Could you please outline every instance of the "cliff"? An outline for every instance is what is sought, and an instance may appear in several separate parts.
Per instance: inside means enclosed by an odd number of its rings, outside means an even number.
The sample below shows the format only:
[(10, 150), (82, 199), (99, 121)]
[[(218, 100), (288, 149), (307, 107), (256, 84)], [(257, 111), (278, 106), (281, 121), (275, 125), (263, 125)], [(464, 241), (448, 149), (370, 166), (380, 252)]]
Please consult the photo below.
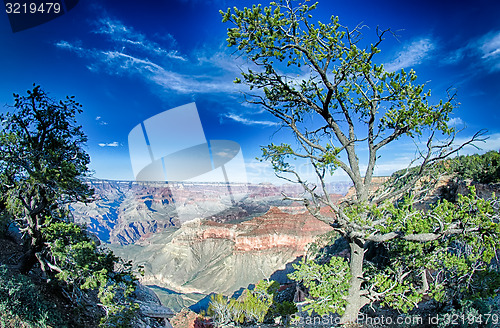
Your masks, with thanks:
[[(220, 292), (228, 295), (261, 279), (268, 278), (278, 270), (281, 279), (286, 279), (286, 274), (291, 268), (290, 263), (305, 253), (308, 244), (314, 241), (317, 236), (331, 230), (328, 225), (317, 220), (307, 213), (302, 204), (283, 200), (282, 192), (294, 197), (303, 191), (296, 185), (275, 186), (270, 184), (231, 185), (232, 192), (244, 197), (231, 200), (220, 196), (229, 187), (224, 184), (214, 184), (110, 181), (90, 180), (89, 184), (95, 191), (96, 201), (89, 204), (75, 204), (71, 207), (76, 221), (85, 224), (119, 256), (127, 260), (133, 260), (136, 265), (143, 265), (146, 272), (141, 282), (162, 291), (164, 304), (187, 304), (195, 293), (205, 293)], [(340, 199), (350, 185), (346, 183), (328, 185), (333, 198)], [(179, 213), (191, 219), (182, 221), (177, 218)], [(185, 297), (179, 293), (192, 295)]]
[(286, 264), (303, 255), (308, 244), (314, 241), (316, 236), (331, 231), (331, 227), (306, 213), (289, 214), (273, 206), (266, 214), (248, 221), (237, 224), (227, 224), (201, 220), (195, 220), (186, 223), (178, 230), (160, 233), (132, 245), (113, 248), (117, 254), (145, 266), (145, 275), (142, 281), (144, 284), (166, 286), (178, 292), (187, 293), (197, 292), (202, 293), (218, 292), (228, 294), (270, 276), (275, 272), (286, 268)]
[[(185, 222), (196, 219), (208, 219), (215, 222), (226, 223), (240, 222), (263, 214), (273, 206), (285, 206), (287, 212), (302, 211), (303, 207), (299, 204), (293, 204), (282, 200), (282, 192), (292, 195), (300, 193), (301, 189), (294, 185), (275, 186), (270, 184), (239, 184), (231, 185), (232, 192), (238, 196), (237, 201), (232, 200), (222, 196), (229, 186), (224, 184), (144, 182), (89, 180), (90, 187), (95, 190), (95, 201), (88, 204), (77, 203), (70, 206), (76, 222), (87, 225), (90, 231), (97, 235), (100, 240), (107, 243), (124, 245), (131, 244), (172, 227), (180, 227)], [(350, 185), (346, 183), (328, 185), (330, 190), (338, 192), (345, 192)], [(342, 196), (336, 195), (337, 199)], [(183, 220), (178, 219), (182, 216)]]

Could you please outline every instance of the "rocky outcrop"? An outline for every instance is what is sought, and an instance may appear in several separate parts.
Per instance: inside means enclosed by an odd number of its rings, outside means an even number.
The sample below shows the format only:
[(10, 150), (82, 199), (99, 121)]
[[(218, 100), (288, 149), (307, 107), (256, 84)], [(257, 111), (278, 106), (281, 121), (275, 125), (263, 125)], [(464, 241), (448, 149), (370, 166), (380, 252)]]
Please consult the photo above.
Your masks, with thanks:
[(139, 305), (139, 314), (135, 320), (134, 327), (146, 328), (159, 327), (171, 328), (172, 326), (168, 320), (176, 314), (170, 309), (162, 305), (157, 295), (153, 291), (139, 283), (137, 283), (133, 296), (133, 301)]
[(240, 231), (244, 231), (235, 238), (235, 250), (244, 252), (258, 250), (262, 250), (281, 247), (295, 250), (297, 256), (303, 255), (308, 244), (314, 241), (316, 236), (327, 232), (331, 230), (330, 226), (316, 219), (306, 212), (291, 214), (285, 212), (274, 206), (264, 215), (255, 219), (241, 223)]
[(172, 325), (176, 328), (214, 328), (213, 324), (211, 323), (209, 319), (203, 318), (198, 314), (188, 309), (184, 309), (178, 313), (171, 319)]
[(265, 215), (237, 224), (223, 224), (215, 222), (197, 220), (185, 224), (179, 233), (177, 238), (174, 238), (173, 243), (191, 243), (200, 242), (210, 239), (223, 239), (234, 243), (234, 252), (243, 252), (260, 251), (279, 248), (285, 248), (293, 251), (296, 256), (303, 255), (307, 245), (313, 241), (317, 235), (330, 231), (331, 229), (328, 225), (316, 219), (306, 212), (295, 214), (290, 214), (283, 211), (276, 207), (272, 207)]
[(132, 260), (137, 264), (143, 264), (145, 268), (145, 275), (142, 280), (143, 284), (164, 286), (183, 293), (201, 293), (218, 292), (230, 295), (235, 291), (270, 276), (275, 272), (286, 268), (286, 264), (303, 255), (309, 243), (315, 241), (316, 236), (331, 231), (331, 227), (306, 213), (290, 214), (273, 207), (265, 215), (237, 224), (226, 224), (203, 220), (194, 220), (186, 223), (179, 229), (156, 234), (150, 238), (139, 242), (134, 245), (114, 248), (116, 254)]
[[(380, 177), (372, 177), (372, 180), (369, 191), (372, 193), (375, 192), (385, 184), (390, 178), (391, 177), (387, 177), (384, 176)], [(351, 186), (346, 193), (344, 197), (342, 197), (342, 200), (349, 200), (354, 198), (356, 194), (356, 190), (355, 190), (354, 186)]]
[(477, 195), (482, 198), (487, 199), (491, 198), (494, 193), (497, 198), (500, 194), (500, 183), (495, 183), (487, 184), (475, 182), (471, 180), (464, 180), (457, 183), (457, 189), (456, 193), (465, 195), (469, 193), (469, 187), (474, 185)]
[[(291, 202), (284, 202), (282, 194), (296, 195), (302, 192), (301, 186), (290, 185), (276, 186), (269, 184), (236, 184), (230, 186), (233, 193), (239, 195), (246, 194), (238, 201), (233, 203), (221, 196), (228, 189), (228, 184), (212, 183), (184, 183), (144, 182), (89, 180), (89, 186), (95, 190), (95, 201), (88, 204), (77, 203), (72, 205), (71, 209), (76, 221), (87, 225), (90, 231), (98, 236), (100, 240), (107, 243), (124, 245), (131, 244), (171, 227), (179, 227), (182, 223), (179, 217), (180, 213), (185, 221), (203, 218), (222, 223), (236, 223), (263, 214), (272, 206), (291, 205)], [(350, 184), (340, 183), (328, 185), (328, 190), (337, 191), (345, 190)], [(295, 208), (303, 211), (303, 206), (295, 204)]]

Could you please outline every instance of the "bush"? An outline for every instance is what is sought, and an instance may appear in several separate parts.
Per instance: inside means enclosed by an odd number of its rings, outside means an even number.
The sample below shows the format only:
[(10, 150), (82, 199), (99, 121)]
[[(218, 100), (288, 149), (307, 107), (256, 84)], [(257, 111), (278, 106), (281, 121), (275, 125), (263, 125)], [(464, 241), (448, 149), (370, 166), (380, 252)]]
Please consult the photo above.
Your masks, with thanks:
[(54, 305), (43, 298), (35, 286), (28, 277), (22, 275), (16, 276), (12, 276), (5, 265), (0, 265), (0, 327), (33, 327), (39, 328), (52, 326), (55, 327), (64, 327), (60, 314), (54, 310)]
[(308, 300), (310, 302), (303, 308), (310, 314), (314, 311), (321, 316), (334, 312), (339, 314), (343, 314), (345, 306), (347, 302), (345, 298), (348, 292), (350, 275), (349, 270), (348, 263), (344, 258), (333, 256), (329, 263), (322, 265), (313, 260), (307, 260), (303, 259), (298, 265), (292, 265), (297, 270), (287, 276), (291, 279), (302, 284), (307, 288), (312, 299)]
[(498, 327), (500, 324), (500, 311), (499, 297), (491, 298), (462, 301), (454, 307), (447, 307), (442, 312), (437, 315), (439, 328), (454, 328), (491, 327)]
[(105, 310), (105, 315), (101, 320), (101, 327), (129, 327), (138, 309), (138, 304), (134, 303), (130, 297), (135, 290), (135, 283), (138, 279), (133, 275), (131, 262), (125, 262), (106, 249), (99, 249), (86, 232), (84, 228), (73, 223), (55, 222), (42, 229), (43, 236), (47, 241), (48, 248), (53, 261), (57, 266), (57, 278), (64, 283), (69, 297), (78, 305), (95, 304), (92, 300), (92, 291), (97, 291), (100, 306)]
[(280, 316), (283, 318), (284, 324), (289, 322), (290, 315), (294, 314), (297, 310), (296, 306), (291, 302), (286, 302), (278, 303), (274, 301), (280, 284), (274, 281), (264, 281), (260, 280), (253, 290), (246, 289), (238, 299), (228, 298), (220, 294), (212, 295), (207, 314), (213, 317), (215, 325), (224, 325), (229, 323), (242, 324), (262, 323), (273, 319)]
[(463, 156), (459, 156), (450, 160), (449, 163), (449, 171), (455, 173), (463, 179), (470, 179), (482, 183), (495, 183), (500, 182), (500, 153), (494, 151), (490, 151), (482, 155), (474, 154), (476, 155)]

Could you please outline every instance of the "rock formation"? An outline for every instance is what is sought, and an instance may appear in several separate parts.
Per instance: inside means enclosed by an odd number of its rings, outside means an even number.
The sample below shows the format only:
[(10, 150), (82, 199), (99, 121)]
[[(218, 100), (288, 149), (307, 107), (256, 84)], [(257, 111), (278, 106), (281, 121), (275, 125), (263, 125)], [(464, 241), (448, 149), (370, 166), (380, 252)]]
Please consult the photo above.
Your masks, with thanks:
[[(228, 186), (224, 184), (164, 183), (89, 180), (89, 184), (95, 189), (96, 201), (89, 204), (75, 204), (71, 206), (76, 221), (87, 225), (110, 249), (123, 258), (144, 266), (145, 274), (141, 282), (163, 291), (162, 296), (172, 298), (162, 303), (170, 305), (183, 303), (188, 297), (178, 300), (180, 293), (199, 293), (203, 294), (217, 292), (229, 295), (241, 288), (245, 288), (261, 279), (269, 278), (273, 273), (285, 280), (291, 268), (290, 263), (305, 253), (308, 244), (314, 241), (316, 237), (331, 230), (328, 225), (316, 219), (306, 212), (302, 204), (283, 201), (282, 193), (293, 196), (303, 192), (297, 185), (276, 186), (269, 184), (232, 185), (231, 189), (236, 192), (245, 187), (247, 194), (240, 201), (232, 203), (229, 208), (225, 202), (229, 201), (218, 196), (220, 189)], [(349, 183), (328, 185), (334, 199), (340, 199), (342, 195), (332, 193), (348, 191)], [(181, 222), (176, 216), (180, 210), (185, 218), (186, 212), (192, 220)], [(174, 199), (171, 188), (177, 188)], [(221, 209), (217, 214), (211, 214), (215, 209)]]
[[(300, 187), (293, 185), (276, 186), (269, 184), (259, 184), (231, 185), (233, 193), (241, 193), (244, 187), (247, 193), (244, 198), (228, 207), (226, 203), (231, 201), (220, 197), (221, 189), (227, 189), (227, 184), (212, 184), (149, 182), (140, 182), (97, 180), (87, 181), (95, 191), (95, 201), (88, 204), (79, 203), (71, 205), (71, 209), (76, 221), (88, 226), (89, 230), (98, 236), (101, 241), (108, 243), (125, 245), (134, 243), (171, 227), (178, 227), (182, 224), (177, 218), (179, 212), (190, 219), (205, 218), (216, 222), (225, 223), (240, 222), (265, 213), (272, 206), (286, 206), (292, 204), (283, 201), (282, 192), (293, 195), (301, 192)], [(344, 193), (350, 185), (345, 183), (328, 185), (330, 190)], [(176, 188), (176, 199), (172, 195), (172, 188)], [(302, 209), (301, 204), (294, 207)], [(214, 212), (218, 213), (206, 215)]]
[(237, 224), (226, 224), (203, 220), (195, 220), (186, 223), (177, 231), (165, 231), (133, 245), (113, 248), (117, 254), (145, 266), (145, 275), (142, 282), (149, 285), (167, 286), (179, 292), (187, 293), (192, 292), (205, 293), (216, 292), (228, 294), (270, 276), (276, 271), (285, 269), (286, 264), (303, 255), (308, 244), (314, 241), (317, 236), (332, 230), (329, 226), (306, 213), (290, 214), (273, 207), (265, 215)]

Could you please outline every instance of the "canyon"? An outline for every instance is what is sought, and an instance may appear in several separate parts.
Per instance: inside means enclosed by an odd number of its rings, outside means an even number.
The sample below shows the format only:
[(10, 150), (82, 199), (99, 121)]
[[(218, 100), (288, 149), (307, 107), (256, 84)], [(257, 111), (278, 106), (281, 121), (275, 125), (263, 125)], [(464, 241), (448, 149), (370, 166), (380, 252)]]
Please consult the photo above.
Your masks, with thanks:
[[(149, 286), (157, 293), (164, 304), (176, 310), (197, 303), (206, 295), (214, 292), (229, 295), (262, 279), (271, 278), (284, 283), (288, 281), (286, 275), (292, 268), (291, 264), (306, 253), (308, 245), (315, 242), (318, 236), (332, 232), (330, 226), (312, 217), (301, 204), (283, 200), (283, 194), (295, 196), (302, 192), (300, 186), (294, 185), (275, 186), (270, 184), (234, 184), (230, 185), (232, 198), (225, 197), (228, 186), (224, 184), (141, 182), (90, 180), (89, 184), (95, 191), (94, 202), (73, 204), (71, 209), (76, 222), (83, 224), (117, 255), (144, 267), (144, 276), (140, 278), (142, 283)], [(350, 183), (336, 183), (328, 186), (333, 198), (339, 200), (350, 187)], [(184, 220), (179, 220), (180, 212)]]

